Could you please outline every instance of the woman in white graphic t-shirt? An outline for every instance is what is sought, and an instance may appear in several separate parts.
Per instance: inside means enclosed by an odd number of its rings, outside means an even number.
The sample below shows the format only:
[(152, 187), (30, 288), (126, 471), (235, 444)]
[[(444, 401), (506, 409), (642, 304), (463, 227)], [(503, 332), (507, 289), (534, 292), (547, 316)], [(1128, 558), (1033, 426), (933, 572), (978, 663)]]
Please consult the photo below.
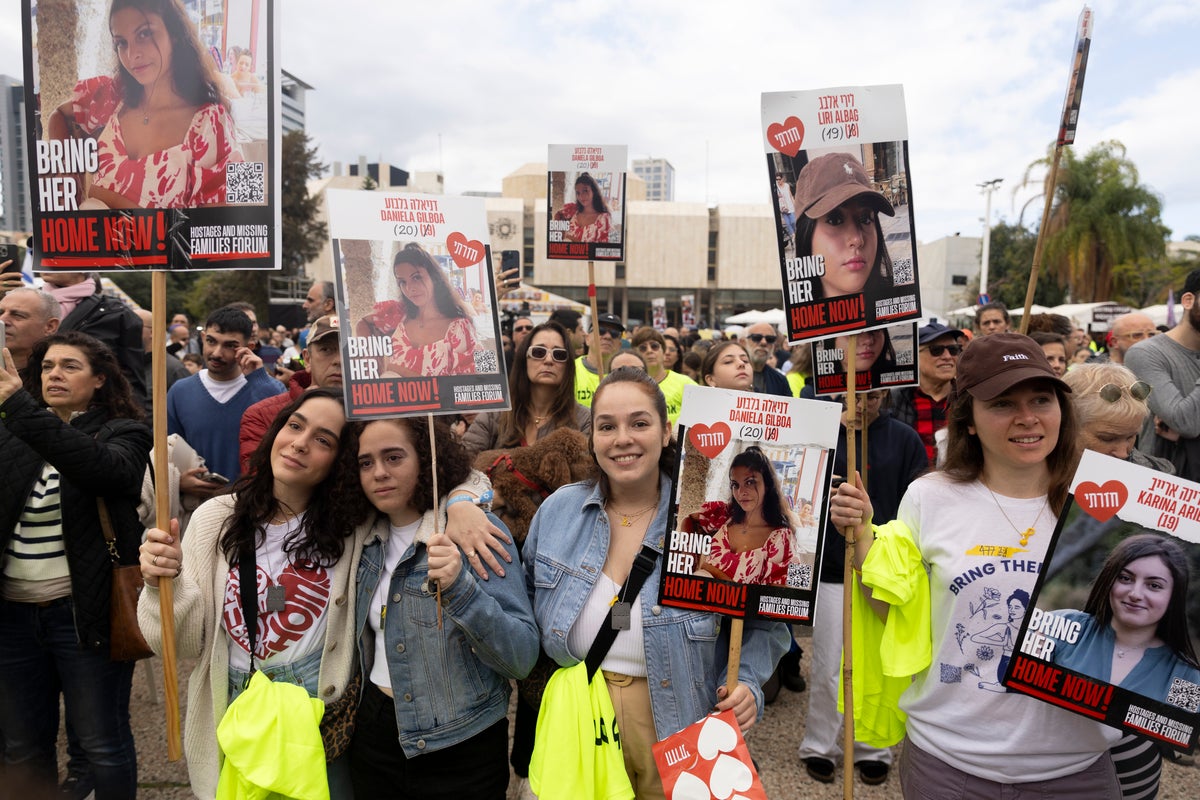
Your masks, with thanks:
[[(902, 500), (895, 523), (871, 526), (872, 508), (859, 480), (843, 485), (831, 501), (831, 520), (840, 529), (851, 528), (856, 544), (854, 562), (866, 600), (893, 632), (913, 622), (914, 604), (901, 602), (907, 585), (918, 598), (927, 580), (929, 630), (877, 655), (876, 668), (905, 655), (910, 666), (925, 664), (912, 678), (895, 683), (902, 722), (891, 741), (864, 739), (889, 745), (905, 736), (900, 775), (904, 796), (942, 798), (1035, 795), (1074, 799), (1121, 796), (1107, 748), (1120, 734), (1099, 723), (1024, 695), (1005, 692), (996, 683), (1001, 661), (1010, 654), (1005, 643), (988, 641), (999, 621), (1019, 625), (1024, 612), (1011, 600), (1030, 596), (1077, 462), (1077, 428), (1066, 385), (1055, 375), (1038, 344), (1021, 334), (1005, 333), (974, 340), (960, 357), (948, 412), (948, 452), (944, 469), (915, 480)], [(932, 639), (932, 651), (921, 652), (918, 643)]]

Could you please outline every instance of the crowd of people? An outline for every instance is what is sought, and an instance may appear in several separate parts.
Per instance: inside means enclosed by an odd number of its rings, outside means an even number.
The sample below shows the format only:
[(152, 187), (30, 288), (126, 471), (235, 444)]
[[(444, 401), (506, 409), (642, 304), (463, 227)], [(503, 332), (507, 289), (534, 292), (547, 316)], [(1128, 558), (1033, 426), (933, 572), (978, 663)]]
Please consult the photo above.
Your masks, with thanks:
[[(686, 385), (812, 398), (811, 357), (765, 322), (730, 337), (630, 326), (613, 313), (598, 316), (599, 348), (593, 350), (575, 311), (514, 320), (507, 362), (512, 411), (350, 424), (343, 413), (340, 335), (332, 284), (315, 282), (305, 300), (305, 329), (258, 328), (254, 308), (239, 303), (213, 310), (197, 329), (181, 314), (170, 322), (167, 409), (173, 521), (152, 521), (146, 500), (152, 444), (145, 419), (151, 318), (102, 295), (94, 274), (59, 274), (41, 290), (5, 284), (0, 311), (7, 339), (0, 379), (0, 437), (5, 473), (21, 488), (0, 505), (6, 552), (0, 589), (0, 720), (7, 780), (33, 797), (61, 782), (55, 751), (61, 694), (70, 744), (64, 792), (103, 799), (135, 796), (138, 765), (127, 712), (134, 663), (109, 661), (107, 574), (113, 562), (139, 563), (145, 582), (138, 619), (151, 647), (162, 647), (158, 581), (172, 578), (179, 653), (197, 664), (189, 679), (185, 745), (192, 788), (200, 797), (214, 797), (229, 759), (217, 744), (220, 721), (257, 672), (301, 688), (333, 709), (353, 705), (356, 731), (326, 753), (330, 796), (504, 797), (511, 773), (527, 778), (535, 745), (536, 699), (521, 694), (511, 751), (506, 720), (511, 688), (545, 664), (567, 667), (585, 659), (618, 598), (632, 610), (598, 665), (616, 710), (627, 770), (638, 797), (662, 796), (650, 746), (715, 709), (732, 709), (744, 730), (759, 720), (781, 685), (810, 694), (800, 758), (812, 780), (833, 782), (841, 759), (838, 705), (842, 532), (851, 532), (856, 580), (875, 619), (923, 617), (931, 639), (927, 663), (892, 698), (905, 717), (899, 776), (906, 796), (983, 796), (1013, 784), (1063, 797), (1153, 796), (1162, 757), (1157, 746), (1006, 690), (1001, 682), (1037, 573), (990, 572), (1008, 619), (976, 618), (975, 596), (953, 580), (983, 562), (971, 552), (984, 528), (1043, 559), (1082, 447), (1198, 481), (1200, 270), (1182, 286), (1183, 320), (1163, 335), (1137, 313), (1113, 321), (1107, 351), (1073, 358), (1072, 331), (1051, 319), (1034, 338), (1016, 334), (1003, 306), (983, 307), (973, 332), (931, 321), (917, 331), (918, 386), (861, 393), (855, 415), (843, 412), (820, 581), (809, 677), (800, 676), (800, 646), (782, 623), (747, 623), (735, 689), (724, 686), (729, 631), (719, 615), (658, 606), (654, 588), (622, 597), (637, 558), (652, 558), (647, 587), (657, 586), (676, 459), (675, 425)], [(1188, 588), (1187, 558), (1151, 535), (1114, 554), (1080, 615), (1090, 634), (1063, 663), (1123, 686), (1148, 684), (1152, 657), (1193, 681), (1200, 673), (1178, 596)], [(708, 574), (733, 580), (782, 584), (793, 517), (813, 510), (786, 507), (771, 460), (752, 446), (730, 464), (727, 524), (702, 565)], [(516, 537), (490, 507), (505, 505), (473, 463), (481, 453), (535, 451), (550, 436), (575, 436), (592, 459), (592, 479), (531, 495), (535, 511)], [(429, 272), (417, 252), (395, 261), (414, 335), (425, 316), (446, 328), (468, 312), (406, 287)], [(894, 752), (864, 731), (852, 765), (866, 784), (889, 781)], [(869, 485), (846, 470), (847, 428), (868, 432)], [(1130, 618), (1120, 597), (1165, 590), (1158, 616)], [(963, 637), (993, 648), (998, 659), (986, 669), (964, 661)], [(915, 612), (898, 588), (927, 578), (927, 604)], [(988, 737), (962, 735), (985, 718)], [(110, 552), (100, 518), (117, 532)], [(1140, 663), (1116, 651), (1140, 646)], [(529, 483), (552, 485), (535, 467)]]

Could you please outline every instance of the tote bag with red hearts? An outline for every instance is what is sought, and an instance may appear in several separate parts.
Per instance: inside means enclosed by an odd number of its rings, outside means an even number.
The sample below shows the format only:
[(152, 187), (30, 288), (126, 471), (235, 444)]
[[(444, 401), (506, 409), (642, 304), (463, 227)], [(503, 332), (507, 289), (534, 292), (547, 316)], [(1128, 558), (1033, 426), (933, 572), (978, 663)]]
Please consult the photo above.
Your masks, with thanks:
[(747, 747), (732, 709), (710, 715), (653, 746), (653, 753), (668, 800), (767, 800), (767, 796), (755, 769)]

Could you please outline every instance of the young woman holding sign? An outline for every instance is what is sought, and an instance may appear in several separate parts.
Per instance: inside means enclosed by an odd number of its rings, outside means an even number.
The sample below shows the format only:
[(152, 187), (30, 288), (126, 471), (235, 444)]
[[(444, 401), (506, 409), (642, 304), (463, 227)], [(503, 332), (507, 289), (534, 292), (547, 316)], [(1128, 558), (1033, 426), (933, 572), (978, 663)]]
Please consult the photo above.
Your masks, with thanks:
[[(626, 769), (639, 798), (663, 798), (663, 789), (650, 746), (717, 709), (733, 709), (743, 730), (756, 722), (763, 708), (761, 688), (786, 648), (787, 630), (781, 623), (746, 622), (737, 687), (730, 694), (724, 685), (729, 643), (716, 614), (657, 605), (655, 591), (660, 582), (675, 455), (664, 399), (654, 380), (641, 370), (623, 367), (610, 373), (600, 384), (592, 400), (592, 452), (601, 473), (597, 482), (566, 485), (546, 499), (534, 518), (525, 547), (526, 580), (547, 655), (564, 667), (583, 661), (602, 625), (611, 624), (619, 633), (600, 665), (615, 707)], [(623, 596), (623, 587), (644, 547), (655, 554), (654, 565), (641, 591), (632, 597)]]
[[(900, 771), (905, 796), (945, 798), (999, 796), (1010, 786), (1059, 798), (1118, 797), (1119, 789), (1107, 749), (1120, 735), (1111, 728), (1028, 696), (988, 691), (1002, 648), (972, 641), (1006, 611), (1004, 598), (1032, 590), (1075, 471), (1077, 428), (1066, 385), (1055, 376), (1039, 345), (1020, 334), (997, 334), (971, 342), (959, 359), (954, 397), (948, 411), (949, 446), (945, 469), (916, 479), (901, 501), (896, 522), (872, 527), (872, 505), (859, 479), (842, 485), (831, 501), (831, 519), (839, 530), (851, 529), (856, 543), (854, 566), (860, 573), (864, 597), (884, 624), (910, 632), (906, 642), (932, 641), (932, 652), (915, 645), (868, 653), (855, 649), (856, 658), (874, 656), (876, 669), (888, 670), (889, 662), (919, 669), (913, 680), (883, 677), (907, 718), (896, 716), (878, 730), (856, 729), (856, 736), (872, 744), (890, 745), (907, 733)], [(885, 696), (877, 702), (881, 713), (896, 708)], [(855, 624), (868, 630), (870, 614), (856, 615)], [(869, 702), (854, 704), (865, 716), (871, 710)]]
[(115, 75), (81, 80), (68, 101), (51, 112), (47, 123), (48, 139), (95, 137), (97, 164), (85, 208), (174, 208), (225, 203), (225, 165), (243, 160), (236, 141), (235, 125), (192, 23), (178, 0), (114, 0), (107, 20), (117, 63)]
[[(364, 678), (363, 696), (350, 754), (356, 797), (488, 798), (503, 800), (509, 779), (507, 714), (511, 679), (525, 678), (537, 658), (538, 633), (519, 569), (479, 581), (467, 566), (463, 555), (438, 524), (436, 516), (445, 512), (449, 487), (470, 477), (470, 456), (443, 423), (430, 424), (423, 418), (405, 418), (352, 424), (346, 470), (359, 478), (346, 484), (350, 516), (367, 538), (357, 576), (355, 628)], [(516, 559), (516, 547), (506, 542), (508, 557)], [(432, 435), (437, 455), (436, 465), (430, 454)], [(440, 588), (440, 601), (434, 597), (434, 583)], [(434, 503), (434, 486), (441, 496)]]

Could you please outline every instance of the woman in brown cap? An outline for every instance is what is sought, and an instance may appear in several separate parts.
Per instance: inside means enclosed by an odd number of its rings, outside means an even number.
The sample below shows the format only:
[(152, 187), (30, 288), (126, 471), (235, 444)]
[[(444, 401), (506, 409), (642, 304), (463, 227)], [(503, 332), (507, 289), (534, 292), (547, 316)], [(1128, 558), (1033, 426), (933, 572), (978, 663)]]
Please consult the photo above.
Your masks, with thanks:
[(814, 300), (867, 292), (873, 296), (883, 296), (891, 287), (891, 262), (886, 249), (878, 214), (895, 215), (891, 202), (874, 189), (864, 167), (855, 159), (846, 153), (832, 153), (813, 159), (800, 172), (796, 186), (796, 257), (819, 256), (823, 258), (823, 274), (819, 281), (813, 281)]
[[(948, 453), (944, 468), (915, 480), (902, 500), (894, 523), (872, 526), (872, 507), (859, 479), (841, 486), (831, 502), (831, 520), (840, 530), (851, 528), (856, 543), (854, 563), (866, 601), (893, 636), (902, 628), (908, 635), (888, 652), (875, 652), (875, 668), (886, 670), (893, 659), (918, 669), (912, 680), (892, 678), (901, 713), (889, 730), (894, 740), (906, 737), (900, 772), (905, 797), (1043, 796), (1078, 799), (1121, 796), (1108, 748), (1121, 734), (1104, 725), (1028, 696), (1007, 692), (996, 680), (1009, 654), (977, 636), (1014, 609), (1005, 600), (1031, 593), (1067, 495), (1077, 460), (1077, 428), (1068, 386), (1056, 377), (1037, 342), (1020, 334), (1002, 333), (974, 340), (961, 355), (948, 410)], [(856, 624), (869, 625), (871, 614), (856, 616)], [(881, 743), (867, 732), (859, 736), (872, 744)]]

